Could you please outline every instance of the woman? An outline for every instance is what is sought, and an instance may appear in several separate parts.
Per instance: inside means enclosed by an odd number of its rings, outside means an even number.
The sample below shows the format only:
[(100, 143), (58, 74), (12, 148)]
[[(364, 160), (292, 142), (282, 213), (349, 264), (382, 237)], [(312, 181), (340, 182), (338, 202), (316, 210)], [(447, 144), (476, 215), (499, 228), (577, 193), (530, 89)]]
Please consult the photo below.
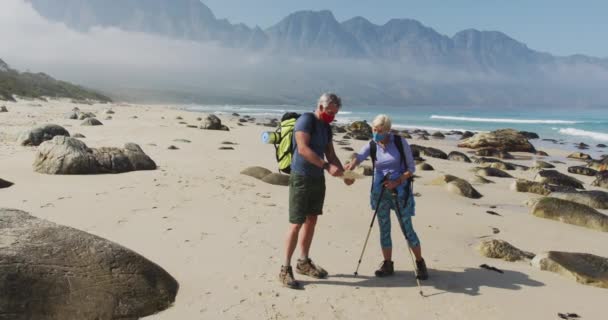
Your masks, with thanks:
[[(380, 228), (380, 239), (384, 260), (375, 275), (379, 277), (389, 276), (395, 273), (392, 258), (392, 250), (390, 213), (391, 209), (396, 212), (401, 229), (408, 243), (416, 258), (417, 274), (419, 279), (424, 280), (428, 278), (428, 274), (425, 262), (422, 256), (420, 242), (412, 224), (411, 218), (415, 213), (415, 207), (414, 198), (411, 191), (411, 178), (416, 169), (412, 153), (409, 145), (405, 139), (397, 135), (390, 134), (391, 128), (391, 121), (388, 116), (381, 114), (376, 117), (372, 123), (373, 139), (377, 146), (371, 193), (371, 205), (373, 210), (377, 210), (378, 224)], [(345, 170), (352, 170), (364, 160), (370, 156), (371, 143), (363, 147), (353, 160), (345, 166)], [(395, 139), (400, 139), (406, 162), (402, 162), (402, 157)]]

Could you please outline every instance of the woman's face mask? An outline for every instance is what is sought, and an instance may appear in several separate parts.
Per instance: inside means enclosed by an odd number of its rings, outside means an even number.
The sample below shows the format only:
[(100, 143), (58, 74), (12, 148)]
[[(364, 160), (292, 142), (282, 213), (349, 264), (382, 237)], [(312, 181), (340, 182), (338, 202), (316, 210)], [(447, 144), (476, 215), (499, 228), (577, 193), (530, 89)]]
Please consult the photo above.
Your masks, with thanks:
[(383, 140), (386, 136), (386, 134), (378, 133), (379, 132), (374, 132), (373, 135), (373, 139), (375, 142), (379, 142)]

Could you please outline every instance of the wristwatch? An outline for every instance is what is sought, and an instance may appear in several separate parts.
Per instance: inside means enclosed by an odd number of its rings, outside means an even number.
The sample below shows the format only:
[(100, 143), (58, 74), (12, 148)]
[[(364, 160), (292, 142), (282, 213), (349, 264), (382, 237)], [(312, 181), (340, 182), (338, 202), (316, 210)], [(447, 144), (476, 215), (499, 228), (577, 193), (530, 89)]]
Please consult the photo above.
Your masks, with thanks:
[(328, 162), (324, 162), (323, 167), (324, 170), (328, 170), (330, 167), (330, 163)]

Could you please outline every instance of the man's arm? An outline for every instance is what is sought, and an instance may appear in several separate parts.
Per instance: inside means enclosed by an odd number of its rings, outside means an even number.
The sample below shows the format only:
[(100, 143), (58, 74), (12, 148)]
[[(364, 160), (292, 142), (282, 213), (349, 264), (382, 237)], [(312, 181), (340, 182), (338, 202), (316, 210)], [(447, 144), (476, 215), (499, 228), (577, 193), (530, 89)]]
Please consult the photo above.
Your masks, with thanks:
[(304, 131), (295, 131), (295, 137), (299, 154), (307, 161), (312, 164), (323, 169), (325, 161), (314, 152), (309, 146), (311, 137), (310, 134)]
[(326, 148), (325, 153), (326, 158), (327, 158), (329, 163), (336, 165), (340, 170), (344, 171), (344, 168), (341, 162), (337, 156), (335, 152), (334, 146), (332, 141), (330, 141)]

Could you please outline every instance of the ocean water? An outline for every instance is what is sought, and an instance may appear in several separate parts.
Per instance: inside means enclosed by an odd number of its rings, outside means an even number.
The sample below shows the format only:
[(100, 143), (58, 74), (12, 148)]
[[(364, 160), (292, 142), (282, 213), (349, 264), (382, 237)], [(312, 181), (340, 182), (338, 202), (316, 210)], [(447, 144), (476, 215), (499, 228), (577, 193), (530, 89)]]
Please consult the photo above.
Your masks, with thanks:
[[(490, 131), (502, 128), (511, 128), (522, 131), (530, 131), (539, 134), (542, 139), (556, 139), (558, 143), (535, 140), (531, 141), (539, 148), (547, 147), (574, 150), (574, 143), (585, 142), (592, 147), (585, 152), (597, 155), (608, 152), (608, 149), (595, 148), (598, 143), (608, 144), (608, 108), (591, 110), (579, 110), (575, 108), (571, 110), (520, 108), (465, 108), (443, 107), (395, 107), (391, 106), (375, 107), (352, 107), (344, 106), (336, 118), (338, 123), (347, 123), (358, 120), (366, 120), (370, 123), (377, 114), (383, 113), (389, 115), (393, 122), (393, 128), (400, 129), (409, 129), (414, 128), (425, 129), (432, 133), (434, 131), (466, 130), (473, 131)], [(189, 111), (210, 112), (221, 114), (230, 114), (234, 112), (260, 118), (278, 118), (287, 111), (303, 112), (312, 111), (315, 107), (291, 106), (275, 106), (253, 105), (243, 106), (235, 105), (189, 106)]]

